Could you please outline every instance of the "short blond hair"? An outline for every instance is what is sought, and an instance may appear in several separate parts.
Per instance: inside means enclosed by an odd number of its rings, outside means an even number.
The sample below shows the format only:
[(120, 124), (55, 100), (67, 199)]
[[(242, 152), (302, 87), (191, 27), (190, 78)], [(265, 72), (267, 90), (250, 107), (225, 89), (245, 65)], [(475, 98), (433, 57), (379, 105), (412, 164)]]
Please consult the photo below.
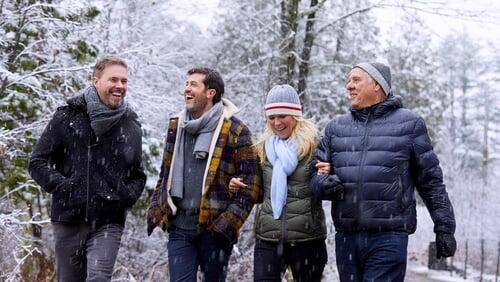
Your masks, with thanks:
[(118, 57), (114, 56), (104, 56), (97, 61), (93, 68), (93, 72), (92, 76), (95, 77), (100, 77), (105, 68), (112, 65), (118, 65), (123, 66), (126, 70), (128, 66), (126, 62), (122, 59)]
[[(302, 117), (296, 116), (291, 116), (298, 122), (293, 129), (289, 139), (294, 141), (298, 144), (299, 154), (299, 161), (303, 160), (307, 162), (311, 160), (315, 152), (317, 146), (319, 142), (319, 132), (314, 124), (311, 120)], [(265, 144), (266, 140), (270, 138), (274, 134), (269, 124), (269, 121), (266, 121), (265, 129), (259, 140), (255, 145), (261, 162), (264, 163), (266, 159), (265, 150)]]

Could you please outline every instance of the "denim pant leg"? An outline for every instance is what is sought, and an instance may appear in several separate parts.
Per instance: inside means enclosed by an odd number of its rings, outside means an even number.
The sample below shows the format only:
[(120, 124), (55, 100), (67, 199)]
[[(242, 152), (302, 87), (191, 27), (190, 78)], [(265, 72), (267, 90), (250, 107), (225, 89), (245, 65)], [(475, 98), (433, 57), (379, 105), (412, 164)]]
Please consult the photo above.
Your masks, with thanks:
[(278, 243), (269, 242), (257, 239), (254, 248), (254, 281), (274, 281), (279, 282), (285, 271), (286, 267), (285, 263), (282, 256), (278, 254)]
[(407, 254), (408, 234), (404, 232), (384, 232), (372, 234), (366, 239), (366, 255), (364, 271), (364, 281), (377, 281), (400, 282), (404, 281), (407, 259)]
[(116, 224), (106, 224), (90, 232), (87, 241), (87, 281), (111, 281), (114, 266), (117, 256), (123, 231), (123, 226)]
[(186, 230), (174, 227), (168, 230), (169, 233), (167, 246), (170, 281), (176, 282), (180, 281), (184, 281), (188, 282), (197, 281), (197, 272), (199, 263), (197, 245), (196, 247), (196, 242), (198, 235), (196, 230)]
[(208, 230), (200, 234), (199, 246), (200, 264), (201, 272), (202, 270), (203, 281), (221, 281), (219, 282), (225, 281), (227, 275), (229, 259), (232, 251), (233, 245), (224, 235)]
[(359, 261), (358, 247), (357, 245), (355, 233), (354, 234), (342, 233), (335, 233), (335, 246), (336, 262), (340, 281), (344, 282), (351, 281), (361, 281), (363, 276), (362, 275), (362, 268)]
[(86, 274), (86, 267), (85, 244), (89, 229), (86, 225), (82, 224), (78, 225), (73, 225), (56, 222), (52, 222), (55, 244), (56, 276), (58, 282), (73, 281), (84, 281)]

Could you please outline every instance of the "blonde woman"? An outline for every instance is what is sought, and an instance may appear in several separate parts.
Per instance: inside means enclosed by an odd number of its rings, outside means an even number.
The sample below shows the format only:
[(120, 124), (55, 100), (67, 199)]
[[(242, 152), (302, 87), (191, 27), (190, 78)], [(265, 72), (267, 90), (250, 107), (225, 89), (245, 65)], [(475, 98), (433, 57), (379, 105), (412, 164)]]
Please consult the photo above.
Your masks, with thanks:
[[(263, 174), (263, 195), (262, 204), (257, 212), (255, 224), (255, 230), (256, 242), (254, 252), (254, 281), (280, 281), (287, 267), (290, 267), (295, 281), (320, 281), (324, 267), (327, 261), (325, 216), (320, 201), (316, 201), (312, 195), (309, 185), (309, 166), (319, 140), (318, 131), (312, 122), (302, 117), (302, 107), (297, 92), (290, 85), (277, 85), (271, 89), (266, 98), (265, 113), (267, 117), (266, 128), (261, 139), (256, 145), (260, 157)], [(233, 178), (230, 182), (230, 188), (236, 189), (245, 185), (240, 178)], [(329, 173), (329, 164), (326, 168), (322, 167), (323, 172)]]

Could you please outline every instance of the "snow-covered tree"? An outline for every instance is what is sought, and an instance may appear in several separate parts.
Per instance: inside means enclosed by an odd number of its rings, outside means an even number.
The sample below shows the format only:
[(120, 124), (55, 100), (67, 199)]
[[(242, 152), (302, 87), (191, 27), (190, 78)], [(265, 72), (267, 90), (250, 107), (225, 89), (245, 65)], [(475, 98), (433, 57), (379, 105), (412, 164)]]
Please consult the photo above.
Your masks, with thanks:
[(447, 100), (444, 115), (447, 129), (450, 135), (450, 140), (453, 144), (451, 149), (457, 158), (456, 165), (471, 168), (480, 166), (481, 152), (479, 149), (481, 140), (478, 134), (480, 130), (476, 122), (478, 99), (474, 98), (479, 91), (478, 86), (483, 58), (478, 51), (480, 47), (467, 33), (461, 33), (447, 36), (438, 51), (438, 59), (440, 63), (440, 68), (445, 87), (444, 88), (447, 92)]
[(346, 2), (342, 1), (327, 1), (317, 15), (316, 36), (309, 65), (310, 70), (307, 80), (307, 88), (304, 89), (306, 113), (316, 121), (320, 129), (337, 114), (345, 113), (349, 108), (345, 85), (347, 75), (352, 66), (361, 61), (375, 61), (381, 52), (379, 33), (374, 17), (371, 13), (372, 6), (369, 1), (360, 0)]
[(440, 78), (442, 74), (436, 61), (437, 53), (432, 50), (432, 44), (430, 32), (421, 24), (421, 20), (416, 15), (408, 16), (401, 18), (401, 22), (396, 23), (400, 28), (393, 36), (389, 42), (387, 49), (387, 56), (389, 64), (392, 69), (392, 78), (393, 90), (396, 95), (402, 96), (404, 106), (415, 111), (425, 119), (432, 141), (436, 144), (437, 140), (437, 136), (436, 132), (441, 125), (442, 115), (447, 99), (442, 80)]
[[(79, 89), (82, 84), (82, 72), (85, 68), (85, 63), (96, 55), (95, 49), (86, 44), (85, 40), (72, 38), (70, 34), (95, 17), (98, 12), (91, 7), (79, 9), (61, 5), (56, 1), (1, 1), (0, 12), (0, 144), (3, 152), (0, 161), (0, 197), (13, 202), (17, 209), (26, 210), (27, 217), (38, 220), (47, 215), (47, 203), (45, 196), (30, 178), (27, 172), (27, 159), (37, 135), (46, 123), (48, 117), (63, 100), (64, 96), (75, 89)], [(23, 225), (28, 229), (31, 236), (38, 239), (42, 237), (42, 227), (38, 224)], [(22, 262), (29, 264), (35, 269), (44, 263), (44, 256), (33, 256)], [(38, 280), (45, 278), (25, 275)]]
[[(126, 223), (114, 278), (130, 281), (168, 280), (168, 265), (165, 246), (167, 234), (156, 230), (151, 237), (145, 237), (145, 215), (151, 191), (157, 179), (167, 119), (184, 108), (182, 94), (186, 71), (192, 66), (209, 66), (220, 71), (226, 83), (226, 94), (241, 110), (239, 117), (248, 123), (257, 138), (264, 125), (263, 105), (266, 93), (274, 84), (288, 82), (299, 90), (307, 117), (312, 117), (320, 129), (333, 117), (348, 110), (349, 104), (345, 89), (345, 78), (352, 65), (360, 61), (387, 61), (393, 69), (393, 84), (396, 94), (403, 96), (405, 106), (420, 113), (426, 120), (441, 161), (458, 221), (457, 237), (462, 245), (465, 238), (497, 240), (498, 224), (485, 213), (498, 211), (499, 193), (494, 193), (499, 175), (500, 128), (498, 95), (500, 66), (498, 51), (482, 52), (495, 44), (481, 44), (470, 36), (458, 33), (445, 39), (438, 47), (429, 38), (433, 35), (419, 23), (417, 11), (455, 15), (461, 11), (446, 8), (444, 4), (421, 1), (259, 0), (251, 1), (221, 0), (206, 33), (188, 19), (198, 16), (198, 6), (192, 6), (190, 11), (173, 8), (179, 1), (93, 0), (0, 0), (0, 242), (0, 280), (40, 280), (54, 274), (50, 228), (44, 228), (50, 202), (28, 175), (26, 168), (27, 157), (35, 140), (57, 107), (90, 83), (91, 66), (100, 55), (111, 54), (124, 58), (129, 64), (129, 86), (127, 100), (139, 115), (144, 132), (143, 152), (149, 176), (146, 191)], [(250, 281), (253, 261), (253, 214), (241, 230), (241, 235), (231, 258), (228, 280)], [(391, 28), (391, 39), (380, 35), (375, 10), (391, 7), (408, 15)], [(335, 276), (333, 228), (328, 219), (330, 262), (324, 274)], [(42, 266), (48, 270), (40, 277), (28, 276)]]

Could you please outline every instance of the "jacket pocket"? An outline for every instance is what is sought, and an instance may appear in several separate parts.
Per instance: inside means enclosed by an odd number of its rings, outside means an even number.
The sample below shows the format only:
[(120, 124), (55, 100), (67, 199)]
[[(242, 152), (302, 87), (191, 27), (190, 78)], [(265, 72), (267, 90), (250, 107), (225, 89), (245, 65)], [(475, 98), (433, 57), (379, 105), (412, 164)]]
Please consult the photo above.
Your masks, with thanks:
[(95, 192), (95, 201), (97, 209), (113, 213), (120, 209), (122, 200), (118, 192), (118, 181), (117, 176), (111, 174), (108, 170), (104, 168), (102, 176), (104, 177), (99, 183)]
[(63, 180), (62, 180), (54, 189), (52, 193), (55, 194), (59, 194), (59, 195), (67, 193), (71, 191), (72, 189), (73, 182), (71, 178), (67, 178)]
[(108, 170), (106, 167), (103, 166), (101, 167), (102, 171), (102, 176), (103, 178), (101, 182), (100, 180), (101, 186), (100, 184), (100, 189), (97, 190), (97, 194), (108, 200), (120, 200), (120, 196), (118, 190), (120, 188), (121, 182), (121, 175), (116, 174)]
[(122, 202), (123, 200), (120, 196), (119, 192), (119, 188), (120, 183), (119, 176), (112, 173), (104, 166), (98, 167), (99, 173), (96, 173), (92, 182), (91, 183), (91, 191), (90, 195), (97, 211), (104, 211), (112, 213), (116, 213), (120, 209), (123, 207)]
[(84, 188), (84, 184), (80, 178), (76, 176), (72, 176), (71, 178), (66, 179), (58, 185), (55, 189), (52, 194), (52, 218), (57, 218), (64, 221), (75, 216), (81, 215), (85, 208), (86, 198), (86, 191)]
[(101, 223), (115, 222), (123, 218), (124, 218), (126, 210), (123, 207), (119, 198), (108, 195), (104, 195), (97, 193), (93, 200), (93, 212), (98, 222)]

